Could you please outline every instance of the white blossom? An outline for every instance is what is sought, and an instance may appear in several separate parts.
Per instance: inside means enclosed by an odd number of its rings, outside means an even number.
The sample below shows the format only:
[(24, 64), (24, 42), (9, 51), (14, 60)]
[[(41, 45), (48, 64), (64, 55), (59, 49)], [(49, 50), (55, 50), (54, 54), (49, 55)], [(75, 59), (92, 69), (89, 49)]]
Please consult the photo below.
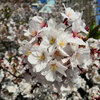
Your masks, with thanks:
[(61, 76), (62, 78), (61, 74), (62, 75), (66, 76), (65, 72), (67, 68), (55, 60), (56, 61), (51, 61), (47, 66), (45, 70), (44, 69), (42, 73), (48, 81), (54, 82), (55, 80), (58, 81), (62, 81)]
[(32, 52), (28, 57), (28, 60), (32, 65), (33, 63), (36, 70), (36, 72), (40, 72), (41, 71), (45, 68), (46, 68), (47, 64), (50, 59), (50, 57), (48, 57), (48, 54), (46, 48), (40, 47), (41, 46), (37, 46), (32, 48), (33, 51)]
[(68, 18), (68, 21), (72, 21), (72, 22), (80, 18), (81, 18), (82, 14), (83, 13), (77, 12), (76, 12), (72, 9), (70, 7), (66, 8), (64, 4), (65, 12), (66, 13), (61, 13), (61, 14), (64, 18)]

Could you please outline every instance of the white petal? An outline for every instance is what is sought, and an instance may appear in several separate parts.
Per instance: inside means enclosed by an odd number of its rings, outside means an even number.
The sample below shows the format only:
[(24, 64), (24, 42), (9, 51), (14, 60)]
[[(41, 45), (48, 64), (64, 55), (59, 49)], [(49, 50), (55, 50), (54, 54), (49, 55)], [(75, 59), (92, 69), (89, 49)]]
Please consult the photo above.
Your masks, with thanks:
[(58, 47), (58, 48), (63, 55), (66, 56), (70, 56), (66, 53), (68, 52), (65, 52), (62, 48)]
[(46, 68), (40, 73), (44, 76), (46, 76), (46, 75), (50, 69), (50, 66), (46, 65), (48, 67), (44, 67)]
[(82, 29), (81, 28), (82, 32), (87, 33), (89, 32), (87, 31), (83, 28)]
[(41, 62), (41, 63), (36, 65), (35, 68), (36, 68), (36, 72), (40, 72), (41, 71), (46, 67), (46, 63)]
[(60, 14), (65, 18), (69, 18), (63, 13)]
[(31, 54), (31, 55), (28, 56), (28, 61), (32, 64), (37, 64), (38, 63), (38, 59)]
[(47, 80), (48, 81), (54, 82), (56, 77), (55, 72), (54, 72), (50, 70), (49, 70), (46, 76), (45, 77)]
[(48, 48), (50, 53), (51, 52), (54, 50), (55, 46), (53, 45), (52, 45)]
[(42, 18), (38, 16), (34, 16), (36, 17), (32, 17), (34, 18), (30, 21), (29, 26), (29, 31), (31, 32), (35, 31), (39, 31), (41, 28), (40, 23), (41, 25), (42, 19)]
[(51, 44), (49, 44), (49, 40), (45, 37), (44, 36), (43, 40), (40, 45), (43, 47), (47, 47)]
[(57, 70), (58, 72), (65, 76), (66, 76), (65, 71), (67, 68), (62, 66), (58, 66), (60, 67), (57, 66)]
[(70, 38), (67, 40), (69, 43), (73, 43), (81, 45), (86, 45), (86, 43), (81, 39), (77, 37), (73, 38), (74, 37)]
[(54, 19), (50, 19), (48, 22), (48, 26), (52, 28), (52, 27), (55, 28), (56, 24), (55, 20)]

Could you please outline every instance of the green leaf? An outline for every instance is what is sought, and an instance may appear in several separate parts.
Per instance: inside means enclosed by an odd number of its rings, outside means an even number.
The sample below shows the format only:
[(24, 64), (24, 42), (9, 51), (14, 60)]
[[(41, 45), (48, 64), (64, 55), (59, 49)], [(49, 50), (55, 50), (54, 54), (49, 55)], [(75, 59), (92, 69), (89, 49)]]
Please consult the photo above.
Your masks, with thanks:
[(97, 27), (93, 26), (92, 26), (88, 35), (87, 34), (87, 38), (89, 38), (100, 39), (100, 25), (96, 26)]

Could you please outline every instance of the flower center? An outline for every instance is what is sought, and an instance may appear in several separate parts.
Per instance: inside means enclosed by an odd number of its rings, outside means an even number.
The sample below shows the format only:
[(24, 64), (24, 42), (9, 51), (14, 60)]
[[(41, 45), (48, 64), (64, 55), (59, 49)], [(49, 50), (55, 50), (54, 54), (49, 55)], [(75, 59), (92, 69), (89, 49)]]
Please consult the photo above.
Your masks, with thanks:
[(71, 16), (71, 12), (70, 11), (67, 15), (68, 17)]
[(39, 61), (40, 59), (41, 61), (45, 59), (44, 53), (43, 55), (42, 53), (39, 57)]
[(38, 33), (36, 32), (32, 32), (31, 35), (34, 36)]
[(56, 64), (51, 64), (51, 69), (52, 71), (56, 71)]
[(59, 45), (62, 47), (65, 45), (64, 41), (60, 41)]
[(55, 55), (56, 58), (61, 57), (61, 53), (59, 51), (55, 51), (54, 55)]
[(73, 37), (77, 37), (78, 33), (77, 32), (73, 32)]
[(56, 40), (55, 38), (51, 38), (50, 40), (50, 44), (54, 44)]
[(26, 52), (26, 56), (28, 56), (32, 53), (29, 51), (28, 51)]
[(79, 59), (79, 53), (76, 54), (76, 59)]
[(42, 21), (40, 25), (42, 27), (44, 27), (46, 23), (43, 21)]

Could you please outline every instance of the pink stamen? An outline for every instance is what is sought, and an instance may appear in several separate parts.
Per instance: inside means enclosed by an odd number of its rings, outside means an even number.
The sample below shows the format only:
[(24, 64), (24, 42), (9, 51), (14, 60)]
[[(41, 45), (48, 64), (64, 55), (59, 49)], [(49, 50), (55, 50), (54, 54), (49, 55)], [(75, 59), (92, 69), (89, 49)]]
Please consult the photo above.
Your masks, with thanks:
[(74, 39), (76, 36), (77, 38), (78, 33), (77, 32), (72, 32), (73, 34)]
[(68, 25), (68, 19), (66, 17), (63, 22), (65, 25)]
[(85, 30), (88, 31), (90, 30), (90, 27), (87, 26), (86, 28), (85, 26)]
[(41, 24), (41, 28), (45, 27), (49, 27), (48, 26), (46, 23), (46, 22), (43, 21)]

